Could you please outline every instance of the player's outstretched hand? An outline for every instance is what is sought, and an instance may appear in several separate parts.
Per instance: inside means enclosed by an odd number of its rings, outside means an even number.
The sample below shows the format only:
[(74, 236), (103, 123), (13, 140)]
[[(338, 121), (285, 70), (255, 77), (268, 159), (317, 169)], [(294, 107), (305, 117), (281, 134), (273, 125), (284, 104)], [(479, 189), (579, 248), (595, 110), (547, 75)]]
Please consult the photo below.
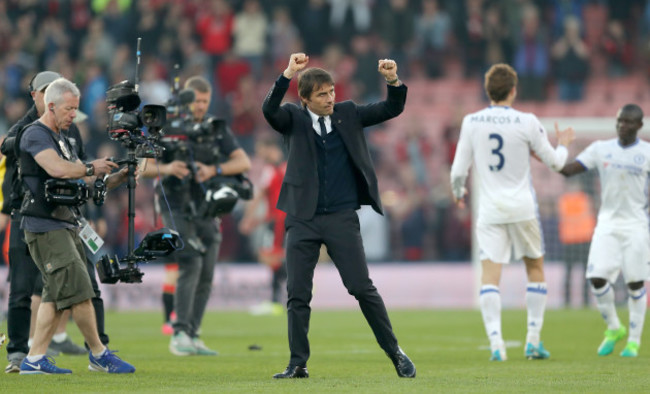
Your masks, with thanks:
[(555, 125), (556, 136), (558, 140), (558, 144), (563, 145), (567, 147), (575, 140), (575, 133), (572, 127), (569, 127), (563, 130), (559, 129), (557, 120), (554, 125)]
[(286, 78), (290, 79), (299, 71), (305, 68), (309, 61), (309, 56), (303, 53), (295, 53), (290, 55), (290, 60), (288, 66), (283, 73)]

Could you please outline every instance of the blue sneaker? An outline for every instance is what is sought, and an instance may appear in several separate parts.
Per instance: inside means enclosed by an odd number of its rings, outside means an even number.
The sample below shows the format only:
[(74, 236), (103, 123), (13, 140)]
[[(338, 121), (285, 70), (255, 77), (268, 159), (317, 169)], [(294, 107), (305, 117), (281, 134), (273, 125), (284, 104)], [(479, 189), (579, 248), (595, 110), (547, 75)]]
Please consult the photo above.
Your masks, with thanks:
[(525, 357), (530, 360), (535, 359), (546, 359), (550, 358), (550, 353), (543, 347), (543, 343), (540, 342), (538, 347), (536, 347), (531, 343), (527, 343), (525, 351)]
[(56, 367), (54, 359), (48, 356), (43, 356), (39, 361), (33, 362), (28, 361), (27, 357), (24, 358), (20, 366), (20, 374), (71, 374), (72, 370)]
[(115, 352), (108, 349), (107, 348), (103, 355), (96, 359), (90, 351), (89, 356), (90, 363), (88, 369), (91, 371), (111, 373), (131, 373), (135, 372), (135, 367), (124, 361), (114, 354)]

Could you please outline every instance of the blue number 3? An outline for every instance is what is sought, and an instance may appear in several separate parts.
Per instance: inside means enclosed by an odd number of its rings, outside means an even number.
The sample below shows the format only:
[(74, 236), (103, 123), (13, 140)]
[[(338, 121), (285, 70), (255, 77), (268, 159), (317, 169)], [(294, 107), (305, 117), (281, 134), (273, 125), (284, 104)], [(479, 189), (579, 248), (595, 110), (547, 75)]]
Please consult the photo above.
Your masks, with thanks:
[(496, 148), (492, 149), (492, 154), (498, 156), (499, 161), (497, 165), (490, 165), (489, 167), (491, 171), (499, 171), (504, 167), (505, 159), (501, 151), (503, 147), (503, 137), (499, 134), (493, 133), (488, 135), (490, 140), (494, 139), (498, 142)]

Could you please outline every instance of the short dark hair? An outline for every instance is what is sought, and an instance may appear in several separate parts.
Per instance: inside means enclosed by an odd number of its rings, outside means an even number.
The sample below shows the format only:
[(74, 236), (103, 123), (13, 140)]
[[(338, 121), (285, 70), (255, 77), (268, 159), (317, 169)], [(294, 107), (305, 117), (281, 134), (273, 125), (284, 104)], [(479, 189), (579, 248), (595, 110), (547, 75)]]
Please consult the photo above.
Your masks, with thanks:
[(508, 96), (513, 87), (517, 86), (518, 80), (517, 73), (509, 64), (499, 63), (491, 66), (489, 70), (485, 74), (484, 88), (490, 100), (497, 102), (504, 101)]
[(630, 103), (625, 105), (621, 108), (621, 112), (629, 113), (638, 118), (638, 120), (642, 120), (644, 115), (644, 114), (642, 110), (638, 105)]
[(185, 83), (184, 87), (187, 89), (191, 89), (197, 91), (201, 93), (209, 93), (212, 91), (211, 86), (208, 80), (201, 76), (193, 76), (188, 79)]
[(313, 67), (315, 68), (309, 68), (300, 75), (298, 81), (298, 93), (301, 98), (309, 98), (314, 90), (319, 88), (324, 85), (334, 85), (334, 80), (330, 73), (323, 69)]

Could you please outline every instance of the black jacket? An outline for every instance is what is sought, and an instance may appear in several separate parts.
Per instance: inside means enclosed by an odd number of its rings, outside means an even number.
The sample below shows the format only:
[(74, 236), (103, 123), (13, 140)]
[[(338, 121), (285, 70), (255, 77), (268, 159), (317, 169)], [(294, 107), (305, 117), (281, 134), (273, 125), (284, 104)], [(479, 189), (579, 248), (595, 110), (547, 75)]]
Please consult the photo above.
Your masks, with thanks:
[[(15, 138), (19, 132), (39, 118), (35, 105), (33, 105), (23, 117), (11, 127), (5, 139), (0, 147), (0, 151), (6, 158), (6, 170), (4, 178), (2, 182), (2, 189), (4, 201), (1, 212), (9, 215), (13, 209), (20, 209), (22, 202), (24, 193), (22, 183), (19, 179), (18, 175), (17, 166), (18, 159), (15, 153)], [(83, 161), (87, 159), (78, 127), (73, 123), (67, 132), (66, 135), (75, 149), (79, 158)]]
[[(273, 129), (283, 134), (288, 147), (288, 156), (287, 167), (278, 202), (277, 208), (291, 215), (308, 220), (314, 216), (318, 199), (318, 175), (315, 142), (313, 136), (312, 120), (306, 109), (292, 103), (280, 105), (289, 85), (289, 80), (280, 76), (264, 100), (262, 108), (264, 116)], [(377, 213), (384, 214), (379, 196), (377, 179), (371, 159), (363, 128), (377, 124), (398, 116), (404, 108), (408, 88), (403, 84), (397, 87), (388, 86), (388, 95), (385, 101), (364, 105), (358, 105), (350, 100), (335, 104), (331, 120), (333, 125), (339, 132), (354, 165), (358, 183), (360, 204), (372, 206)]]

